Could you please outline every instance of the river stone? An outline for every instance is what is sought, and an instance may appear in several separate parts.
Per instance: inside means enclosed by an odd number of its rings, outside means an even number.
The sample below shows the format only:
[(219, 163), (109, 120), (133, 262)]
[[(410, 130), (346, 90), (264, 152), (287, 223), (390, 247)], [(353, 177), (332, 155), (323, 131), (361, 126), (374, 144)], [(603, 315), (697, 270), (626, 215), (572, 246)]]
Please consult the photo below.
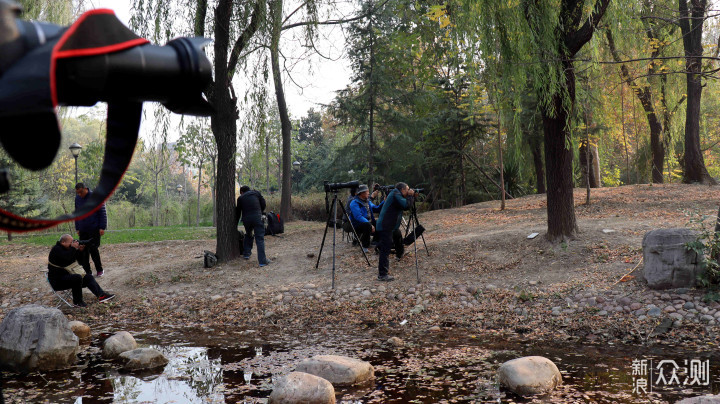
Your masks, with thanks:
[(697, 276), (702, 272), (698, 263), (698, 255), (693, 251), (687, 249), (685, 244), (696, 240), (699, 234), (691, 229), (678, 228), (676, 229), (661, 229), (650, 231), (644, 236), (642, 244), (643, 248), (644, 272), (644, 277), (651, 289), (665, 289), (695, 286)]
[(73, 333), (80, 339), (85, 339), (90, 337), (91, 331), (90, 327), (86, 324), (80, 321), (74, 320), (76, 321), (70, 321), (68, 324)]
[(498, 370), (498, 379), (501, 385), (505, 386), (511, 391), (519, 395), (525, 396), (546, 393), (552, 390), (562, 382), (562, 377), (556, 365), (548, 359), (540, 356), (531, 356), (514, 359), (503, 363)]
[(333, 386), (329, 381), (311, 374), (300, 372), (292, 372), (287, 375), (278, 379), (268, 400), (268, 404), (298, 404), (302, 403), (323, 404), (332, 404), (336, 403), (335, 394)]
[(163, 354), (156, 350), (151, 348), (140, 348), (131, 350), (121, 353), (118, 357), (123, 363), (122, 367), (126, 370), (134, 371), (132, 370), (151, 369), (164, 366), (168, 363), (168, 359)]
[(702, 396), (698, 396), (684, 399), (680, 401), (676, 402), (676, 404), (720, 404), (720, 395), (706, 395)]
[(68, 367), (76, 362), (79, 344), (78, 337), (73, 333), (68, 325), (68, 320), (60, 310), (37, 305), (27, 305), (9, 311), (0, 325), (0, 368), (21, 372), (28, 372), (35, 369), (48, 370)]
[(132, 350), (137, 349), (137, 343), (132, 335), (126, 331), (121, 331), (105, 340), (103, 348), (103, 357), (111, 359), (117, 358), (121, 353)]
[(405, 342), (401, 339), (397, 337), (392, 337), (387, 340), (387, 342), (388, 344), (395, 347), (403, 347), (405, 346)]
[(334, 385), (343, 386), (353, 385), (363, 383), (374, 378), (374, 368), (370, 363), (356, 359), (342, 356), (332, 355), (319, 355), (305, 360), (298, 365), (295, 370), (298, 372), (305, 372), (322, 378), (328, 381)]

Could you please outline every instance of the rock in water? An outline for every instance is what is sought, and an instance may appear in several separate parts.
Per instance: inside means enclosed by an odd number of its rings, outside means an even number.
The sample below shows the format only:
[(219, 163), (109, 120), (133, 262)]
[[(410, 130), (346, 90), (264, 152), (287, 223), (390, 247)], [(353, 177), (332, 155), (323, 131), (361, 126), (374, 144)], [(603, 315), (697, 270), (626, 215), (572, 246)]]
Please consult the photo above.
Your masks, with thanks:
[(308, 373), (322, 378), (328, 381), (334, 385), (343, 386), (361, 384), (374, 378), (374, 367), (368, 362), (348, 357), (333, 355), (319, 355), (303, 361), (296, 367), (296, 371)]
[(119, 360), (123, 361), (123, 368), (129, 371), (147, 369), (151, 369), (164, 366), (168, 363), (168, 359), (163, 354), (156, 350), (151, 348), (139, 348), (132, 350), (123, 352), (118, 356)]
[(498, 370), (498, 377), (500, 384), (506, 387), (514, 393), (524, 396), (547, 393), (562, 383), (562, 377), (556, 365), (548, 359), (540, 356), (530, 356), (511, 360), (502, 364)]
[(643, 275), (651, 289), (663, 289), (689, 287), (694, 287), (697, 277), (701, 272), (698, 255), (693, 251), (686, 248), (687, 243), (695, 241), (699, 233), (688, 229), (680, 228), (678, 229), (661, 229), (648, 232), (644, 237), (642, 242), (644, 267)]
[(720, 404), (720, 395), (706, 395), (702, 396), (698, 396), (684, 399), (680, 401), (676, 402), (676, 404)]
[(35, 369), (48, 370), (68, 367), (76, 362), (79, 343), (77, 336), (73, 333), (68, 325), (68, 320), (60, 310), (37, 305), (28, 305), (10, 311), (0, 325), (0, 368), (21, 372), (28, 372)]
[(330, 382), (322, 378), (307, 373), (299, 372), (292, 372), (286, 376), (279, 378), (269, 398), (268, 404), (298, 404), (302, 403), (325, 404), (332, 404), (336, 403), (335, 394), (333, 386)]
[(117, 333), (105, 340), (103, 348), (103, 357), (110, 359), (117, 358), (121, 353), (132, 350), (137, 349), (137, 343), (132, 335), (126, 331), (122, 331)]
[(90, 327), (86, 324), (80, 321), (70, 321), (68, 324), (73, 333), (80, 339), (84, 339), (90, 337), (91, 331)]

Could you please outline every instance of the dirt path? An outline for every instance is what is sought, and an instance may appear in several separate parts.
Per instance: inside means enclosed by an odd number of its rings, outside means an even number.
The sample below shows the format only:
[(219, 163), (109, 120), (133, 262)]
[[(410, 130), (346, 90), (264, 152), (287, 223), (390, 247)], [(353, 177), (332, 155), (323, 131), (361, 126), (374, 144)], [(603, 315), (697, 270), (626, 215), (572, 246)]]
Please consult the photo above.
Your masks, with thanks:
[[(561, 244), (551, 244), (543, 237), (546, 230), (545, 196), (530, 196), (507, 201), (507, 210), (499, 211), (497, 202), (480, 203), (461, 208), (429, 212), (420, 215), (420, 221), (427, 229), (425, 236), (430, 255), (418, 244), (418, 260), (422, 286), (417, 286), (414, 253), (399, 262), (392, 260), (390, 272), (397, 280), (389, 284), (377, 283), (377, 255), (369, 255), (372, 266), (368, 267), (359, 249), (336, 237), (336, 293), (367, 292), (375, 296), (386, 287), (402, 296), (401, 302), (411, 307), (416, 304), (414, 290), (424, 288), (429, 293), (458, 285), (469, 285), (471, 290), (498, 289), (517, 300), (517, 295), (525, 292), (558, 298), (583, 291), (622, 291), (626, 294), (645, 288), (640, 281), (617, 284), (617, 280), (636, 265), (642, 256), (641, 241), (647, 231), (657, 228), (685, 227), (690, 219), (682, 211), (695, 211), (714, 216), (717, 211), (717, 190), (708, 186), (675, 185), (642, 185), (592, 190), (592, 205), (584, 206), (585, 191), (579, 188), (575, 194), (579, 231), (577, 239)], [(261, 306), (253, 319), (266, 317), (269, 309), (279, 311), (278, 293), (305, 294), (311, 298), (317, 291), (336, 298), (331, 292), (332, 237), (326, 243), (319, 269), (314, 268), (324, 229), (323, 223), (295, 222), (287, 225), (283, 237), (266, 237), (268, 255), (273, 264), (259, 269), (255, 254), (249, 261), (240, 260), (210, 269), (202, 268), (202, 251), (215, 249), (215, 240), (102, 245), (101, 251), (106, 273), (100, 280), (102, 287), (117, 294), (118, 305), (130, 314), (136, 313), (135, 304), (169, 298), (180, 307), (191, 304), (237, 298), (248, 313), (253, 313), (250, 303)], [(31, 302), (52, 303), (43, 274), (49, 248), (14, 244), (0, 252), (0, 319), (11, 308)], [(171, 312), (188, 324), (199, 320), (195, 317), (203, 309)], [(107, 313), (91, 304), (89, 317)], [(296, 306), (286, 305), (284, 309), (292, 316)], [(476, 295), (479, 307), (488, 303)], [(534, 239), (526, 238), (532, 232), (541, 233)]]

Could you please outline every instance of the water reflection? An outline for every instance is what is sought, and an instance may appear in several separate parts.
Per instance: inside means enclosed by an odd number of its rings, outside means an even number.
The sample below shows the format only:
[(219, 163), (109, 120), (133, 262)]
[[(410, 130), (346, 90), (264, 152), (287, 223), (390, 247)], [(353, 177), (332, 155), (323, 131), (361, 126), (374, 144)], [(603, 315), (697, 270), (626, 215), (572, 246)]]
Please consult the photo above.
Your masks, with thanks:
[[(208, 355), (208, 349), (203, 347), (163, 346), (150, 346), (159, 351), (168, 358), (169, 362), (161, 373), (140, 375), (130, 374), (123, 374), (111, 370), (112, 387), (114, 392), (114, 402), (119, 403), (144, 402), (210, 403), (224, 403), (223, 386), (223, 372), (219, 359), (211, 359)], [(88, 403), (80, 400), (75, 403)]]

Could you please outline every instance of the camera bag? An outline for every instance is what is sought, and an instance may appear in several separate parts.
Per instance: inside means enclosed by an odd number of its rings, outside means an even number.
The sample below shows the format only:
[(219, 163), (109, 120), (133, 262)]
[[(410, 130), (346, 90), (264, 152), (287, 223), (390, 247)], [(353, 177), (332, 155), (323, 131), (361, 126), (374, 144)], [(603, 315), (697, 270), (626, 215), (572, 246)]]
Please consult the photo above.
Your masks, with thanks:
[(272, 211), (266, 214), (267, 220), (266, 230), (266, 234), (276, 235), (284, 233), (284, 224), (279, 214), (272, 212)]

